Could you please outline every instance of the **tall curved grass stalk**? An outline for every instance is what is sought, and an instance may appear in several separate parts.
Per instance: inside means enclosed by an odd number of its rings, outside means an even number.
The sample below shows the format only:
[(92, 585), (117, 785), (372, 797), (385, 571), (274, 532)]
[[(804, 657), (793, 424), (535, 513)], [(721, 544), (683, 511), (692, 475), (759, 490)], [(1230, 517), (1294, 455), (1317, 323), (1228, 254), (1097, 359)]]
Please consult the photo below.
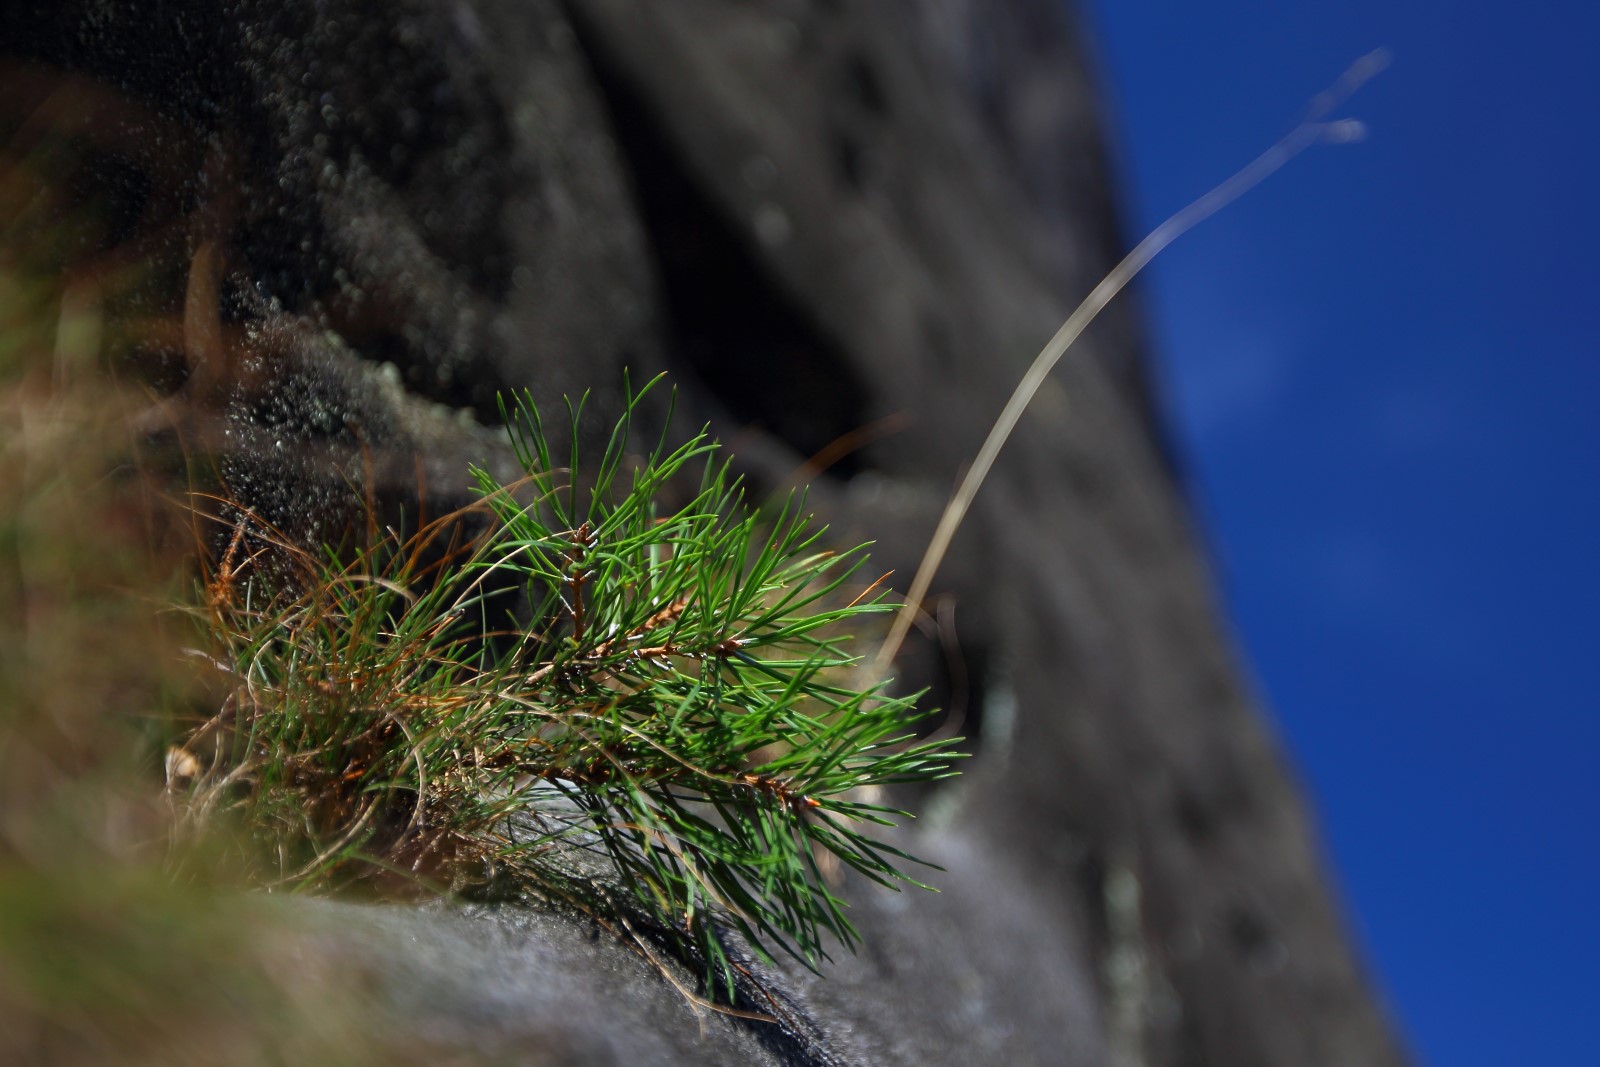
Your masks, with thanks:
[(873, 661), (874, 674), (886, 676), (927, 595), (933, 579), (955, 535), (1000, 452), (1045, 379), (1086, 328), (1143, 268), (1172, 242), (1261, 183), (1304, 150), (1320, 142), (1347, 143), (1364, 137), (1364, 127), (1358, 120), (1328, 120), (1329, 113), (1390, 62), (1388, 51), (1379, 49), (1357, 60), (1332, 87), (1314, 97), (1301, 121), (1276, 144), (1220, 184), (1167, 219), (1129, 252), (1089, 293), (1037, 355), (1009, 398), (941, 515), (891, 629)]

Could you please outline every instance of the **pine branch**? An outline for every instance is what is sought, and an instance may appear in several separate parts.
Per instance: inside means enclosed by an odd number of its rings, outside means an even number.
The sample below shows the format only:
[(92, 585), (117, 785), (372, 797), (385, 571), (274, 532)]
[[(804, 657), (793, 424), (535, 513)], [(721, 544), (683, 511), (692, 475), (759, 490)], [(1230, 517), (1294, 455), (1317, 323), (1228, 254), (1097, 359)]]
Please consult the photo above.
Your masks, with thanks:
[[(853, 949), (860, 939), (817, 859), (825, 853), (881, 885), (917, 884), (901, 868), (917, 861), (874, 836), (902, 813), (861, 800), (863, 789), (949, 775), (950, 742), (918, 743), (911, 729), (913, 699), (851, 685), (850, 625), (887, 607), (873, 594), (845, 596), (866, 557), (860, 549), (832, 552), (794, 498), (767, 519), (753, 513), (704, 432), (673, 448), (662, 437), (642, 460), (630, 452), (630, 417), (622, 418), (590, 474), (577, 454), (583, 403), (569, 404), (566, 462), (559, 464), (530, 397), (504, 409), (525, 480), (507, 488), (479, 468), (471, 472), (493, 526), (468, 547), (439, 550), (444, 523), (401, 545), (388, 538), (346, 562), (296, 553), (245, 515), (200, 614), (234, 685), (222, 714), (192, 733), (177, 764), (204, 768), (183, 784), (189, 812), (239, 811), (274, 861), (261, 880), (294, 889), (362, 882), (464, 888), (488, 878), (580, 905), (599, 917), (642, 918), (704, 963), (708, 988), (732, 994), (736, 973), (719, 936), (731, 928), (765, 956), (781, 951), (813, 967), (826, 958), (829, 939)], [(664, 508), (668, 488), (691, 477), (697, 487), (680, 508)], [(291, 560), (290, 573), (250, 565), (264, 554)]]

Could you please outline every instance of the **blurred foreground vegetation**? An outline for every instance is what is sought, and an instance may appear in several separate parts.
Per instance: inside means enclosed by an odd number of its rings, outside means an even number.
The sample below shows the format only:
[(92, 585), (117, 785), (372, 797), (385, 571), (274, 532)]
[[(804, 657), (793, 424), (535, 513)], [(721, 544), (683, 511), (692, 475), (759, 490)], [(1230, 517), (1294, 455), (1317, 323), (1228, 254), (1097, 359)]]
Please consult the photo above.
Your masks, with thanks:
[[(424, 1062), (426, 1049), (389, 1047), (364, 1024), (360, 976), (317, 956), (314, 940), (269, 899), (214, 891), (229, 880), (222, 863), (186, 862), (187, 879), (174, 879), (162, 761), (173, 709), (204, 701), (169, 608), (193, 582), (193, 541), (172, 503), (138, 464), (132, 425), (152, 400), (147, 390), (117, 382), (113, 307), (153, 279), (115, 245), (103, 213), (75, 198), (72, 179), (86, 160), (81, 144), (7, 115), (0, 159), (0, 1062), (8, 1064), (211, 1064)], [(214, 842), (189, 846), (220, 857)]]

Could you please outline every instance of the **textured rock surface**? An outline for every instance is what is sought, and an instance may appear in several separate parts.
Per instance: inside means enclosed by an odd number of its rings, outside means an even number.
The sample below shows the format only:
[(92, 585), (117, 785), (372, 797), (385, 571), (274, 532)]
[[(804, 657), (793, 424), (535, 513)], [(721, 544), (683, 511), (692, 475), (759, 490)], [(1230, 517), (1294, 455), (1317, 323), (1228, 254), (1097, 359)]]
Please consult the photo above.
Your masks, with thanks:
[[(146, 364), (187, 368), (173, 388), (214, 417), (225, 478), (285, 526), (310, 538), (344, 513), (352, 481), (395, 503), (452, 502), (467, 460), (491, 456), (496, 390), (527, 386), (545, 400), (589, 386), (614, 411), (622, 369), (671, 371), (694, 417), (709, 416), (763, 488), (814, 475), (813, 501), (849, 538), (875, 538), (877, 563), (907, 578), (950, 486), (1032, 353), (1109, 263), (1116, 244), (1091, 93), (1070, 19), (1050, 0), (926, 0), (922, 2), (533, 0), (106, 3), (8, 3), (0, 19), (8, 97), (22, 114), (69, 98), (89, 108), (107, 159), (104, 184), (129, 244), (156, 266), (144, 313), (179, 323)], [(938, 583), (938, 619), (903, 655), (906, 676), (928, 682), (977, 753), (960, 781), (906, 800), (923, 812), (906, 845), (946, 867), (939, 896), (852, 888), (867, 946), (826, 973), (772, 976), (788, 997), (789, 1029), (696, 1014), (643, 960), (555, 915), (345, 910), (334, 939), (403, 965), (386, 995), (394, 1021), (501, 1063), (1391, 1064), (1403, 1060), (1350, 955), (1294, 785), (1240, 682), (1152, 424), (1140, 379), (1137, 331), (1120, 311), (1099, 327), (1040, 396), (996, 470)]]

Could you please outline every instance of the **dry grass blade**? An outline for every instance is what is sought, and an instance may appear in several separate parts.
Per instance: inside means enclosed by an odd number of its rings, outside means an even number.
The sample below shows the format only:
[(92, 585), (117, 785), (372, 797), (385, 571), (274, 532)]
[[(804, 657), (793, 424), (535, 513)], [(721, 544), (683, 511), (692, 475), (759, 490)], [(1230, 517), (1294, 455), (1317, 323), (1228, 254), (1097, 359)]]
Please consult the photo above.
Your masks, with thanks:
[(1327, 121), (1328, 113), (1389, 64), (1388, 52), (1379, 49), (1357, 61), (1338, 81), (1313, 100), (1304, 119), (1276, 144), (1219, 185), (1163, 222), (1118, 263), (1079, 305), (1035, 358), (1002, 410), (940, 518), (891, 630), (872, 662), (875, 676), (886, 677), (959, 527), (995, 461), (1037, 391), (1064, 354), (1107, 305), (1150, 261), (1172, 242), (1255, 187), (1304, 150), (1319, 142), (1344, 143), (1361, 138), (1363, 129), (1356, 120)]

